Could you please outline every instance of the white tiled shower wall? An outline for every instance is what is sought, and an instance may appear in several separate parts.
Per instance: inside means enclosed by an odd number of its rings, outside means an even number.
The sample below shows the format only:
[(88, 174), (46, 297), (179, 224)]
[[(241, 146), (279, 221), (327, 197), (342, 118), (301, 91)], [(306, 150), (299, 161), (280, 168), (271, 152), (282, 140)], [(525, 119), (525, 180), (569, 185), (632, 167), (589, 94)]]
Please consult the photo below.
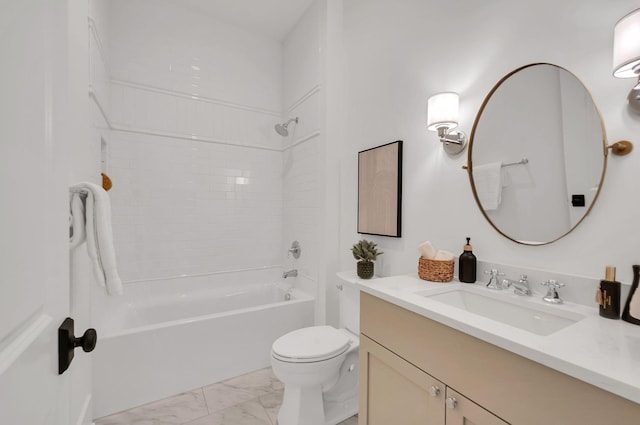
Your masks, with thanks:
[[(323, 81), (326, 29), (326, 0), (316, 0), (283, 41), (273, 41), (236, 28), (174, 2), (162, 0), (93, 0), (91, 58), (94, 104), (104, 112), (96, 124), (98, 135), (108, 141), (108, 171), (115, 185), (111, 193), (115, 240), (120, 272), (125, 282), (183, 275), (204, 274), (274, 266), (300, 270), (294, 285), (318, 297), (316, 322), (324, 323), (324, 280), (336, 273), (323, 267), (326, 226), (323, 216), (324, 158), (326, 154), (323, 111), (326, 94)], [(290, 135), (283, 139), (273, 129), (274, 124), (296, 116), (300, 118), (299, 124), (290, 124)], [(298, 260), (285, 255), (293, 239), (302, 244), (302, 255)]]
[(278, 250), (282, 232), (281, 154), (277, 152), (143, 135), (116, 132), (112, 140), (112, 177), (124, 187), (112, 196), (113, 203), (114, 237), (117, 243), (120, 269), (124, 279), (141, 279), (253, 268), (279, 264), (281, 255)]
[(108, 38), (108, 70), (111, 76), (109, 158), (108, 169), (114, 185), (111, 192), (114, 234), (120, 272), (124, 281), (276, 266), (282, 263), (283, 194), (282, 179), (282, 142), (272, 126), (281, 120), (282, 98), (282, 44), (244, 31), (172, 2), (141, 0), (130, 1), (110, 0), (108, 10), (110, 24), (101, 38)]
[(285, 249), (294, 240), (298, 240), (302, 247), (302, 256), (297, 260), (287, 259), (284, 265), (288, 268), (298, 268), (297, 286), (317, 296), (316, 323), (324, 323), (324, 287), (320, 281), (320, 272), (322, 253), (323, 228), (322, 221), (322, 178), (323, 174), (321, 160), (324, 147), (324, 138), (322, 118), (323, 92), (321, 75), (322, 63), (321, 58), (323, 30), (321, 23), (324, 10), (324, 1), (315, 1), (284, 40), (284, 85), (283, 90), (285, 117), (299, 117), (299, 123), (291, 128), (290, 136), (283, 140), (283, 190), (284, 194), (283, 215), (284, 219), (283, 230)]

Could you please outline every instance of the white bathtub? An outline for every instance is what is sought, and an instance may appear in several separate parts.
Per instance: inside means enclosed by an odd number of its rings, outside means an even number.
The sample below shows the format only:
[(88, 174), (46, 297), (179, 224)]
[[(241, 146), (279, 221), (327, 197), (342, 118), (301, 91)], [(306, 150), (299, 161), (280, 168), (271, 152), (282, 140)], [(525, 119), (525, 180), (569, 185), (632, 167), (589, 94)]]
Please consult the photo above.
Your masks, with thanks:
[(291, 292), (291, 300), (284, 300), (290, 283), (232, 283), (209, 282), (204, 278), (180, 278), (171, 280), (139, 283), (126, 285), (124, 297), (101, 297), (94, 302), (94, 322), (98, 335), (98, 343), (93, 354), (94, 418), (100, 417), (269, 366), (271, 344), (278, 337), (292, 330), (313, 325), (314, 298), (294, 288)]

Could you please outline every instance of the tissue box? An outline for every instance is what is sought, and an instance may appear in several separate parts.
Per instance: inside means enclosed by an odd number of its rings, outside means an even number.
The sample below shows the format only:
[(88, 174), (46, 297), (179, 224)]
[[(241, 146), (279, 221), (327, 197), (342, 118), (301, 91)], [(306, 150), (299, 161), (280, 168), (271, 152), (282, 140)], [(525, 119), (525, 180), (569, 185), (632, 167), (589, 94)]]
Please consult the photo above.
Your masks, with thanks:
[(418, 266), (418, 274), (421, 279), (436, 282), (449, 282), (453, 281), (455, 260), (432, 260), (420, 256)]

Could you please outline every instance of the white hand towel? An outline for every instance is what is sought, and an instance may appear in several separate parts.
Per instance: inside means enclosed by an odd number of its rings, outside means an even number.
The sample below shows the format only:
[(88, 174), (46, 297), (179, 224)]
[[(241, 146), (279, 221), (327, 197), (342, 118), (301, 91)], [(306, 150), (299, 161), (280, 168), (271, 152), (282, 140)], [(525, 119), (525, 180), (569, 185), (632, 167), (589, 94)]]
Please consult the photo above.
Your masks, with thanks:
[(70, 210), (71, 213), (70, 218), (70, 227), (71, 231), (70, 238), (70, 250), (80, 245), (86, 240), (85, 217), (85, 206), (81, 196), (75, 193), (71, 193)]
[(502, 162), (494, 162), (473, 167), (473, 178), (477, 195), (484, 210), (497, 210), (501, 202), (502, 184)]
[(434, 258), (436, 260), (444, 260), (449, 261), (454, 259), (454, 255), (451, 252), (443, 250), (438, 250)]
[(436, 252), (436, 251), (432, 245), (429, 241), (426, 241), (418, 245), (418, 249), (421, 254), (422, 257), (428, 259), (434, 259)]
[[(83, 182), (70, 187), (74, 197), (80, 197), (86, 194), (85, 206), (87, 251), (93, 263), (94, 274), (99, 284), (105, 287), (108, 295), (122, 295), (123, 291), (122, 283), (117, 271), (115, 252), (113, 242), (110, 202), (107, 192), (101, 187), (93, 183)], [(72, 200), (72, 204), (77, 210), (77, 201)]]

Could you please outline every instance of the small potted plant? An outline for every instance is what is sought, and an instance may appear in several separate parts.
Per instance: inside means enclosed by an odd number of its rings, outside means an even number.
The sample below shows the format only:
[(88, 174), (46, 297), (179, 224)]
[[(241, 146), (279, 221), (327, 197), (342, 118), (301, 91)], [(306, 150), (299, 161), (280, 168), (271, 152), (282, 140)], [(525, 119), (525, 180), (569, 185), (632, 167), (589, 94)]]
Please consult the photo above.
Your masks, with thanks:
[(351, 248), (352, 253), (355, 259), (358, 260), (357, 265), (357, 275), (363, 279), (368, 279), (374, 276), (374, 262), (378, 256), (384, 253), (377, 250), (377, 245), (373, 242), (362, 239)]

